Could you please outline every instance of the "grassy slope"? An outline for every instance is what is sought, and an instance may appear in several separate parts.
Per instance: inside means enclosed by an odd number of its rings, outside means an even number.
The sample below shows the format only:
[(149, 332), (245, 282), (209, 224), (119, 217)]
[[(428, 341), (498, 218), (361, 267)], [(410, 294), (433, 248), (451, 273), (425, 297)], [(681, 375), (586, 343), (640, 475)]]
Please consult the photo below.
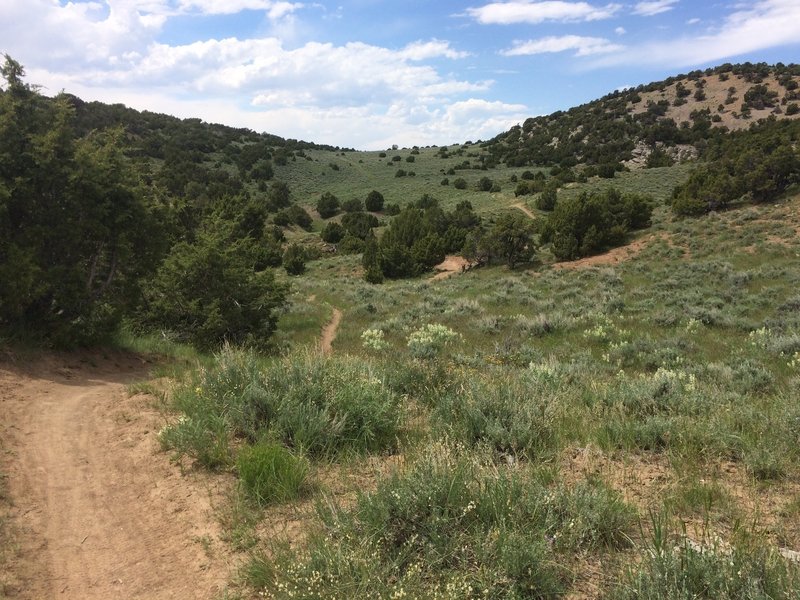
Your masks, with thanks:
[[(477, 269), (435, 283), (426, 278), (369, 285), (361, 279), (360, 256), (327, 256), (309, 263), (306, 275), (292, 279), (291, 303), (279, 324), (278, 343), (284, 348), (314, 348), (334, 306), (345, 314), (333, 346), (334, 357), (352, 357), (395, 386), (401, 379), (407, 435), (395, 456), (383, 454), (312, 463), (312, 493), (291, 505), (265, 508), (249, 540), (269, 558), (256, 558), (246, 576), (257, 591), (265, 585), (276, 593), (271, 534), (291, 513), (290, 539), (295, 543), (322, 527), (312, 508), (322, 497), (351, 508), (359, 491), (409, 484), (385, 479), (396, 465), (412, 465), (438, 448), (436, 440), (447, 439), (471, 448), (449, 391), (456, 388), (458, 402), (478, 402), (483, 389), (468, 394), (471, 385), (485, 386), (489, 400), (500, 394), (498, 381), (531, 395), (502, 409), (514, 412), (544, 398), (551, 440), (543, 456), (524, 461), (518, 473), (527, 482), (569, 486), (588, 479), (613, 489), (636, 511), (642, 530), (627, 529), (634, 547), (597, 548), (579, 545), (560, 550), (553, 560), (570, 572), (559, 579), (575, 597), (598, 597), (610, 591), (657, 539), (658, 518), (673, 526), (670, 549), (684, 528), (689, 538), (706, 543), (716, 534), (728, 545), (756, 539), (770, 547), (800, 549), (800, 413), (796, 401), (800, 379), (798, 316), (800, 276), (800, 195), (771, 206), (739, 206), (698, 220), (675, 220), (663, 205), (656, 210), (653, 228), (636, 234), (632, 248), (578, 269), (557, 268), (546, 249), (532, 263), (512, 272), (504, 267)], [(410, 150), (357, 153), (307, 151), (308, 157), (276, 168), (276, 178), (287, 181), (297, 202), (312, 209), (321, 192), (330, 191), (344, 201), (379, 189), (388, 201), (404, 205), (429, 192), (448, 208), (466, 199), (487, 219), (534, 197), (514, 197), (512, 177), (527, 169), (459, 170), (449, 177), (445, 172), (481, 150), (473, 145), (462, 155), (441, 159), (434, 149), (421, 149), (413, 164), (404, 161)], [(688, 174), (691, 165), (620, 173), (615, 179), (567, 185), (560, 196), (606, 186), (650, 194), (661, 203)], [(410, 332), (427, 323), (442, 323), (461, 335), (438, 360), (419, 371), (406, 343)], [(367, 329), (382, 329), (389, 348), (379, 353), (362, 347), (361, 334)], [(332, 547), (348, 556), (348, 535), (328, 526)], [(484, 175), (501, 184), (501, 193), (476, 192), (475, 183)], [(414, 594), (430, 593), (427, 580), (407, 582)], [(456, 190), (451, 183), (459, 176), (469, 181), (468, 190)], [(317, 243), (315, 234), (293, 231), (290, 236)], [(697, 567), (712, 575), (723, 567), (713, 562)], [(667, 558), (644, 573), (675, 567)], [(321, 597), (341, 594), (343, 589), (321, 587)], [(394, 177), (397, 168), (415, 171), (416, 177)], [(400, 591), (390, 576), (383, 595)], [(292, 570), (293, 584), (305, 584), (305, 576)], [(380, 581), (370, 557), (359, 555)], [(403, 571), (400, 563), (376, 568)], [(289, 555), (294, 570), (302, 558)], [(650, 585), (628, 578), (631, 587)], [(756, 564), (748, 553), (743, 564)], [(446, 175), (451, 185), (439, 185)]]
[[(635, 506), (646, 534), (636, 538), (637, 550), (580, 558), (587, 571), (571, 580), (571, 591), (593, 598), (610, 589), (617, 576), (591, 575), (600, 560), (610, 560), (619, 575), (653, 535), (647, 511), (669, 514), (696, 540), (718, 533), (727, 545), (749, 535), (777, 547), (800, 548), (800, 474), (797, 451), (800, 419), (796, 401), (800, 379), (800, 361), (790, 362), (800, 348), (798, 312), (800, 277), (800, 195), (773, 205), (744, 206), (696, 220), (675, 220), (665, 207), (657, 209), (653, 228), (637, 235), (639, 250), (612, 263), (577, 269), (557, 269), (547, 252), (541, 252), (534, 263), (512, 272), (503, 267), (477, 269), (436, 283), (423, 278), (372, 286), (361, 281), (358, 257), (332, 257), (310, 263), (308, 275), (294, 280), (293, 305), (281, 323), (281, 340), (288, 345), (313, 344), (333, 305), (345, 313), (334, 347), (335, 354), (359, 356), (371, 364), (411, 365), (406, 339), (411, 331), (426, 323), (443, 323), (462, 336), (440, 361), (457, 380), (520, 381), (536, 370), (569, 373), (554, 404), (559, 442), (556, 454), (545, 462), (558, 481), (577, 481), (588, 476), (603, 481)], [(685, 166), (621, 174), (614, 182), (596, 180), (561, 191), (570, 195), (587, 186), (615, 184), (625, 190), (646, 191), (663, 200), (688, 171)], [(638, 406), (659, 369), (681, 381), (675, 404), (657, 409)], [(514, 193), (482, 194), (448, 188), (436, 195), (447, 205), (465, 197), (472, 198), (482, 214), (511, 209)], [(351, 189), (381, 189), (390, 201), (401, 201), (403, 192), (413, 199), (424, 191), (423, 179), (398, 183), (374, 174)], [(383, 330), (390, 349), (380, 353), (363, 348), (360, 336), (369, 327)], [(343, 468), (359, 490), (375, 484), (363, 471), (372, 459)], [(421, 437), (443, 433), (426, 408)], [(416, 169), (437, 177), (424, 150)], [(353, 490), (335, 486), (327, 491), (346, 499)], [(485, 173), (501, 181), (511, 170)], [(413, 457), (421, 446), (405, 449)], [(465, 172), (476, 179), (484, 172)]]

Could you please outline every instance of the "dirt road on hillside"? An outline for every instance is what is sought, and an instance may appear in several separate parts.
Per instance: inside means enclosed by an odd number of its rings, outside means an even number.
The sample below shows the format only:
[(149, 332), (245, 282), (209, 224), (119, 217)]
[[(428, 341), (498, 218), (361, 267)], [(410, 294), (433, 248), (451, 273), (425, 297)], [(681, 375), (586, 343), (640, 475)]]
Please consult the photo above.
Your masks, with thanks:
[(209, 599), (217, 596), (227, 580), (229, 559), (212, 512), (212, 504), (222, 491), (203, 473), (181, 473), (158, 448), (157, 433), (164, 419), (153, 407), (153, 397), (126, 394), (125, 383), (145, 378), (149, 366), (129, 355), (108, 357), (50, 357), (22, 365), (18, 362), (0, 362), (0, 403), (2, 446), (0, 469), (7, 477), (11, 504), (11, 523), (19, 550), (5, 568), (11, 573), (4, 592), (12, 598), (31, 599)]

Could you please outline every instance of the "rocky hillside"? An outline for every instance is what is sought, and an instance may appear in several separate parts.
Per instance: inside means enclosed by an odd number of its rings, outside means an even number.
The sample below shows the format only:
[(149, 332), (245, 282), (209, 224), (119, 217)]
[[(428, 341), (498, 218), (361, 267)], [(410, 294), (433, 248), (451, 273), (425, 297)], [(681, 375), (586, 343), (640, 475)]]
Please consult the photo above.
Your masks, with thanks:
[(580, 164), (618, 170), (626, 166), (656, 166), (700, 155), (712, 140), (730, 131), (745, 129), (764, 118), (795, 119), (800, 116), (800, 65), (771, 65), (746, 63), (739, 65), (726, 65), (676, 76), (663, 81), (615, 92), (599, 100), (569, 110), (542, 117), (531, 118), (486, 143), (495, 161), (515, 166), (540, 165), (571, 167)]

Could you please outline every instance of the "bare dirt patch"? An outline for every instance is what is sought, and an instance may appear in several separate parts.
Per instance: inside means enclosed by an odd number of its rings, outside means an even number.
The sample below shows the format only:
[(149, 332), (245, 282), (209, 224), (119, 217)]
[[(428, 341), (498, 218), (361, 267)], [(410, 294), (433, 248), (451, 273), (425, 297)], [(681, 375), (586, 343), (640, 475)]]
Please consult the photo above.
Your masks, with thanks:
[(638, 239), (625, 246), (614, 248), (604, 253), (572, 261), (565, 261), (553, 263), (553, 268), (564, 269), (579, 269), (597, 266), (606, 266), (629, 260), (637, 255), (649, 245), (658, 240), (663, 240), (670, 241), (669, 235), (664, 233), (652, 234)]
[(0, 468), (8, 477), (11, 517), (20, 550), (8, 565), (14, 585), (5, 592), (20, 599), (217, 598), (229, 577), (229, 555), (220, 541), (220, 529), (212, 513), (212, 503), (226, 483), (200, 473), (183, 474), (158, 448), (157, 433), (164, 421), (149, 395), (128, 396), (124, 384), (146, 378), (149, 366), (137, 358), (127, 355), (42, 357), (27, 363), (0, 361), (0, 408), (2, 412), (3, 451)]
[(466, 259), (460, 256), (454, 255), (447, 255), (444, 261), (433, 268), (437, 273), (431, 277), (432, 282), (444, 279), (454, 274), (463, 272), (467, 269), (471, 267), (471, 263)]
[(328, 324), (323, 329), (320, 341), (320, 351), (324, 354), (330, 354), (332, 351), (332, 344), (336, 337), (343, 313), (338, 309), (334, 307), (332, 317)]

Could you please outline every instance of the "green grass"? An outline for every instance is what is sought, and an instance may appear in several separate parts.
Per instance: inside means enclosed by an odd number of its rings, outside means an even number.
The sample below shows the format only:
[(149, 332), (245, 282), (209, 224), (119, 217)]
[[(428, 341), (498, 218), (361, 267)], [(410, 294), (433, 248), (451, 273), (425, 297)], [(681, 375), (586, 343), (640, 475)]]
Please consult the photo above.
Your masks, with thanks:
[(463, 453), (456, 448), (438, 446), (405, 471), (397, 472), (378, 483), (376, 492), (360, 495), (354, 508), (329, 507), (320, 509), (320, 530), (310, 538), (307, 550), (298, 553), (283, 545), (271, 559), (257, 555), (247, 571), (250, 584), (273, 598), (311, 598), (339, 596), (354, 598), (426, 597), (453, 598), (477, 597), (498, 598), (555, 597), (567, 589), (572, 575), (558, 562), (580, 551), (627, 547), (635, 513), (613, 492), (591, 480), (572, 487), (544, 484), (533, 477), (496, 468), (479, 454)]
[(290, 501), (299, 498), (308, 487), (307, 479), (309, 470), (308, 462), (304, 458), (297, 456), (284, 447), (275, 443), (263, 442), (252, 446), (243, 448), (238, 452), (236, 466), (242, 488), (251, 499), (259, 506)]
[[(638, 253), (617, 262), (577, 270), (555, 269), (546, 248), (522, 268), (483, 267), (435, 283), (425, 278), (369, 285), (360, 278), (358, 256), (326, 256), (310, 262), (305, 276), (292, 279), (292, 303), (280, 321), (281, 358), (226, 351), (186, 378), (171, 400), (184, 421), (173, 417), (162, 438), (176, 455), (214, 468), (233, 469), (240, 449), (269, 439), (283, 451), (307, 457), (315, 484), (301, 502), (318, 505), (318, 517), (304, 520), (302, 535), (283, 544), (259, 535), (258, 520), (281, 514), (273, 504), (228, 521), (233, 541), (254, 553), (244, 572), (251, 588), (270, 597), (392, 597), (481, 597), (553, 597), (590, 588), (597, 597), (684, 598), (710, 591), (722, 598), (794, 597), (797, 578), (774, 554), (778, 545), (800, 550), (797, 491), (800, 474), (800, 361), (791, 362), (800, 347), (799, 242), (786, 215), (797, 210), (797, 198), (773, 206), (745, 206), (699, 219), (675, 220), (663, 206), (655, 210), (653, 230), (638, 234), (646, 242)], [(467, 157), (440, 158), (423, 148), (412, 165), (419, 177), (394, 181), (391, 166), (377, 174), (365, 155), (319, 156), (318, 166), (341, 199), (379, 189), (389, 202), (413, 201), (426, 190), (449, 204), (471, 195), (485, 217), (514, 203), (511, 170), (456, 172), (468, 179), (486, 174), (500, 181), (503, 191), (495, 195), (425, 187), (424, 177), (437, 183), (439, 165)], [(712, 552), (696, 552), (673, 533), (656, 554), (652, 526), (630, 527), (646, 511), (671, 512), (688, 524), (688, 535), (723, 540)], [(621, 185), (627, 191), (660, 192), (686, 176), (686, 166), (622, 174), (614, 182), (592, 181), (584, 185)], [(408, 340), (428, 325), (440, 325), (457, 334), (435, 351), (423, 352)], [(321, 357), (314, 351), (333, 306), (343, 313), (332, 357)], [(296, 168), (297, 189), (319, 190), (320, 177), (291, 162), (284, 174)], [(380, 329), (385, 347), (364, 345), (362, 332)], [(331, 463), (353, 476), (334, 481), (323, 474)], [(742, 522), (753, 529), (752, 540), (741, 537)], [(592, 575), (599, 559), (606, 568), (604, 577)], [(347, 169), (364, 171), (348, 180)], [(339, 159), (339, 172), (326, 166)], [(579, 193), (579, 184), (562, 193)]]

